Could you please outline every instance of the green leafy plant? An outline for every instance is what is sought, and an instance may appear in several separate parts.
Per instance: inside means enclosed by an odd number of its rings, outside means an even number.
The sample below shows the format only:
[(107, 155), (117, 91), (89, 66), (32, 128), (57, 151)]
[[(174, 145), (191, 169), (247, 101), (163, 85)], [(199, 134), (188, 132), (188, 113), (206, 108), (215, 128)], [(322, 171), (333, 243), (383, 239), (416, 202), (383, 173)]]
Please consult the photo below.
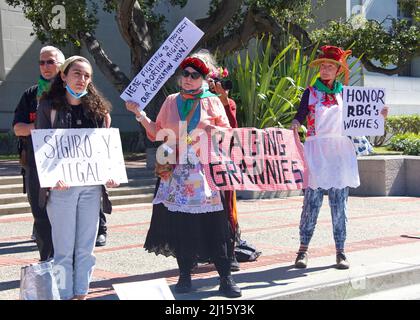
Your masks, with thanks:
[(410, 155), (420, 155), (420, 136), (419, 134), (411, 133), (406, 133), (404, 134), (398, 134), (392, 137), (388, 146), (391, 150), (400, 151), (401, 151), (405, 154)]
[(236, 57), (236, 65), (233, 69), (234, 92), (233, 97), (238, 104), (237, 117), (240, 126), (261, 128), (268, 127), (285, 127), (289, 125), (296, 112), (303, 92), (306, 86), (315, 83), (317, 72), (307, 65), (315, 57), (316, 49), (315, 47), (310, 57), (302, 56), (300, 46), (294, 47), (290, 44), (279, 53), (273, 57), (272, 38), (268, 37), (264, 51), (262, 47), (264, 38), (257, 40), (255, 51), (248, 49), (243, 58), (239, 52)]

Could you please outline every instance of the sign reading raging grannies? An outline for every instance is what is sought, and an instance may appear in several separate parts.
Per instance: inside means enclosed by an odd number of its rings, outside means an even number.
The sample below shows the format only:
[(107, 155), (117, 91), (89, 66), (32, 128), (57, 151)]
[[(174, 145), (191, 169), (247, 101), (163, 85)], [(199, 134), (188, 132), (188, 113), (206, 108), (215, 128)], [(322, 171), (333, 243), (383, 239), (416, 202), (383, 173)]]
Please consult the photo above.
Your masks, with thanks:
[(344, 86), (343, 91), (343, 135), (354, 136), (382, 136), (384, 133), (384, 117), (380, 114), (385, 104), (385, 89), (379, 88), (374, 88), (351, 86)]
[(209, 164), (204, 165), (206, 178), (212, 190), (247, 190), (260, 191), (295, 190), (305, 188), (307, 170), (304, 158), (303, 146), (296, 134), (291, 130), (276, 128), (259, 129), (251, 128), (238, 128), (236, 129), (221, 129), (209, 135)]
[(41, 187), (54, 187), (60, 179), (70, 186), (99, 185), (105, 185), (108, 179), (112, 179), (119, 183), (128, 183), (122, 150), (119, 129), (114, 128), (106, 129), (43, 129), (31, 130), (32, 139), (34, 148), (36, 165)]
[(189, 20), (185, 17), (178, 25), (162, 45), (136, 76), (125, 90), (120, 97), (125, 101), (133, 101), (139, 104), (140, 108), (144, 109), (151, 100), (157, 93), (164, 84), (175, 72), (177, 68), (202, 37), (205, 34)]

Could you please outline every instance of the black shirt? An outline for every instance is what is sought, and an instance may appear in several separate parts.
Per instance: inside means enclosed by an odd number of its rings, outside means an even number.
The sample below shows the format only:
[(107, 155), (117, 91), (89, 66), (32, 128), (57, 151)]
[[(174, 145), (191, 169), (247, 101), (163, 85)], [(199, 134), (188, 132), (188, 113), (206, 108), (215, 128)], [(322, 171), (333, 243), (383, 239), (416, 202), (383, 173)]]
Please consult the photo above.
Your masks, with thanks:
[(71, 128), (95, 128), (97, 127), (93, 120), (92, 119), (87, 117), (81, 104), (79, 105), (70, 105), (71, 124)]
[[(27, 124), (34, 123), (36, 118), (36, 113), (38, 105), (37, 96), (38, 85), (35, 85), (25, 90), (15, 110), (14, 119), (13, 118), (12, 126), (18, 123), (25, 123)], [(35, 166), (35, 163), (33, 151), (32, 141), (30, 136), (25, 137), (19, 137), (19, 153), (23, 149), (27, 150), (29, 165), (31, 166)]]

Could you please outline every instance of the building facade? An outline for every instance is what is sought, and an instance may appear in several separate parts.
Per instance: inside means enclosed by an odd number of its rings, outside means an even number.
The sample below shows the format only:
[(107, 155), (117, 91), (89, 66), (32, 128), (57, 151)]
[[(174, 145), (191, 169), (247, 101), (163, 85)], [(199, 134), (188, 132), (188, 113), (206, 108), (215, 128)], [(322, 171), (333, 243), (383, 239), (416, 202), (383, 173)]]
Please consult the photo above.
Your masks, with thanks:
[[(10, 130), (13, 117), (13, 112), (24, 90), (35, 83), (39, 75), (38, 62), (39, 51), (42, 45), (35, 37), (30, 35), (32, 31), (31, 23), (24, 18), (22, 10), (8, 6), (4, 0), (0, 0), (0, 131), (4, 132)], [(390, 114), (401, 114), (420, 113), (420, 57), (413, 60), (404, 76), (387, 76), (362, 70), (360, 80), (362, 85), (386, 88), (387, 92), (386, 102), (391, 108)], [(386, 16), (398, 17), (400, 13), (397, 0), (326, 0), (326, 4), (315, 12), (317, 17), (317, 25), (321, 25), (332, 19), (348, 19), (352, 13), (360, 13), (368, 19), (383, 20)], [(99, 23), (96, 34), (98, 39), (111, 59), (128, 75), (130, 74), (130, 54), (127, 46), (121, 37), (113, 15), (99, 11)], [(121, 131), (135, 131), (139, 127), (134, 118), (125, 109), (124, 104), (117, 91), (107, 80), (94, 64), (94, 80), (98, 88), (111, 102), (113, 106), (112, 116), (114, 127), (119, 127)], [(207, 11), (209, 0), (189, 1), (188, 5), (182, 9), (173, 8), (168, 5), (169, 0), (162, 0), (155, 9), (166, 16), (168, 21), (167, 28), (170, 32), (185, 15), (192, 20), (204, 17)], [(87, 51), (83, 51), (77, 53), (85, 56), (94, 61)], [(70, 55), (76, 53), (64, 50), (65, 55)]]

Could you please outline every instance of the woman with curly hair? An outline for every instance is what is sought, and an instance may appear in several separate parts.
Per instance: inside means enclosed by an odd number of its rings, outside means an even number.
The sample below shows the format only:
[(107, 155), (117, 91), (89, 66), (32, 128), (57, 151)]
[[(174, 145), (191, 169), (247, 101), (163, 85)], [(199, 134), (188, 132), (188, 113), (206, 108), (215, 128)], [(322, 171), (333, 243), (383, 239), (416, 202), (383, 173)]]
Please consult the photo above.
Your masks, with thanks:
[[(99, 222), (99, 212), (103, 186), (98, 185), (69, 187), (65, 182), (60, 180), (49, 192), (47, 203), (47, 213), (51, 223), (54, 252), (54, 265), (60, 273), (58, 276), (65, 279), (64, 283), (59, 282), (59, 292), (61, 300), (75, 299), (82, 300), (86, 299), (95, 263), (93, 252), (95, 245)], [(106, 123), (109, 119), (110, 105), (97, 91), (92, 82), (92, 66), (88, 60), (80, 56), (71, 56), (60, 67), (60, 73), (55, 77), (50, 90), (42, 96), (38, 109), (35, 127), (39, 129), (98, 128), (106, 127)], [(119, 186), (111, 178), (106, 185), (110, 187)]]

